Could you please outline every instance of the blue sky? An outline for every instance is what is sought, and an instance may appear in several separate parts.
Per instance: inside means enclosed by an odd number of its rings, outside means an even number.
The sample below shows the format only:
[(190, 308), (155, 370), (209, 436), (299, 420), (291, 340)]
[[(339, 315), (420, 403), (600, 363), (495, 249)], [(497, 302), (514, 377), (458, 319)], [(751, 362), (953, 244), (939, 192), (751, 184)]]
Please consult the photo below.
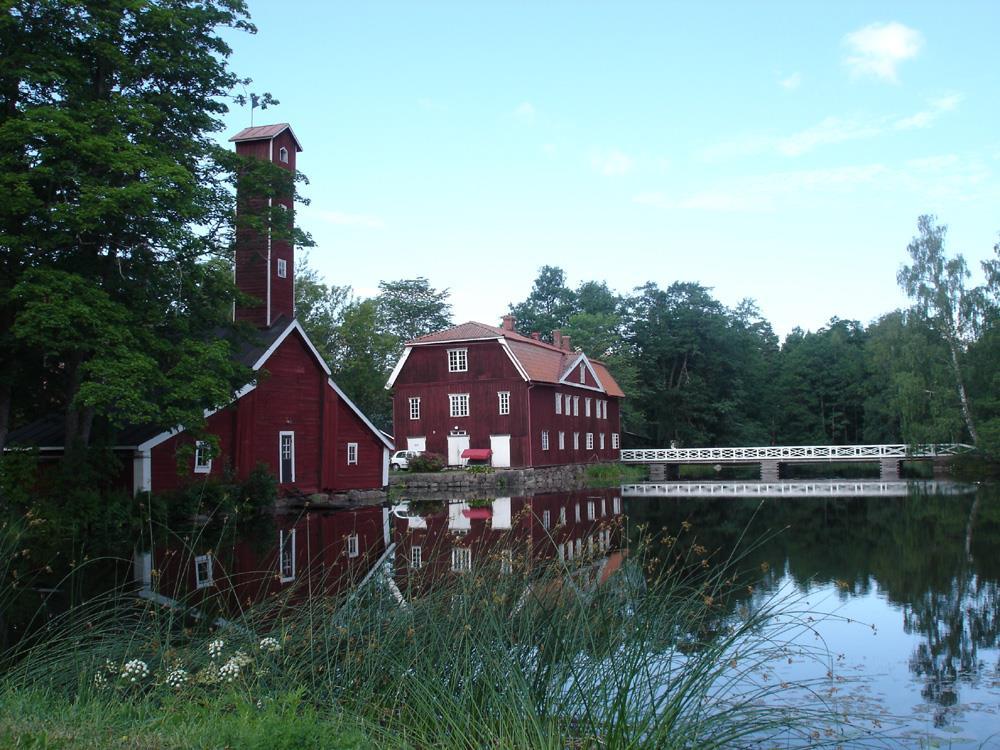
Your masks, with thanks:
[[(991, 256), (1000, 231), (1000, 50), (1000, 2), (662, 3), (608, 2), (320, 2), (249, 0), (257, 36), (231, 35), (233, 69), (282, 101), (279, 107), (255, 114), (255, 124), (289, 121), (304, 146), (298, 165), (310, 180), (297, 221), (317, 241), (309, 261), (330, 284), (350, 284), (361, 297), (375, 294), (379, 280), (426, 276), (434, 287), (450, 289), (456, 319), (497, 323), (509, 304), (525, 299), (541, 264), (565, 268), (571, 286), (598, 279), (622, 293), (646, 282), (700, 281), (727, 305), (751, 296), (780, 335), (797, 326), (815, 330), (834, 316), (865, 322), (906, 303), (894, 280), (921, 213), (932, 213), (949, 226), (948, 248), (965, 256), (978, 275), (978, 261)], [(249, 123), (249, 111), (233, 108), (226, 137)]]

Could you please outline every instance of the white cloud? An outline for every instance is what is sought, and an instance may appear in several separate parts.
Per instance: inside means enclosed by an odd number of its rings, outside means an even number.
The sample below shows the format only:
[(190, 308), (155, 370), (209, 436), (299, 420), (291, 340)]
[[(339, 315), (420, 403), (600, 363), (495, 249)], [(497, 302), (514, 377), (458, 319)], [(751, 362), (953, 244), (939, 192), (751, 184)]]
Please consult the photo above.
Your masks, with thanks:
[(515, 118), (523, 122), (533, 122), (536, 115), (536, 108), (529, 102), (525, 101), (522, 102), (515, 108), (513, 113)]
[(780, 85), (787, 90), (795, 90), (802, 84), (802, 75), (798, 72), (796, 72), (779, 81)]
[(787, 156), (799, 156), (812, 150), (818, 146), (871, 137), (882, 132), (883, 128), (878, 122), (863, 122), (835, 117), (828, 117), (816, 125), (780, 139), (775, 144), (776, 151)]
[(962, 96), (957, 93), (928, 102), (929, 108), (905, 117), (897, 119), (894, 124), (895, 129), (902, 130), (927, 127), (941, 115), (954, 110), (962, 100)]
[(313, 214), (322, 221), (335, 225), (350, 226), (359, 226), (369, 228), (382, 228), (384, 224), (381, 218), (373, 215), (352, 213), (341, 211), (318, 210)]
[(844, 61), (854, 77), (870, 75), (882, 80), (893, 83), (898, 83), (897, 68), (902, 62), (917, 56), (923, 45), (923, 37), (921, 33), (898, 22), (893, 21), (888, 23), (874, 23), (845, 35), (843, 42), (850, 51)]
[(632, 157), (617, 149), (610, 149), (612, 150), (593, 152), (591, 155), (591, 165), (595, 171), (605, 176), (621, 176), (630, 171), (634, 164)]

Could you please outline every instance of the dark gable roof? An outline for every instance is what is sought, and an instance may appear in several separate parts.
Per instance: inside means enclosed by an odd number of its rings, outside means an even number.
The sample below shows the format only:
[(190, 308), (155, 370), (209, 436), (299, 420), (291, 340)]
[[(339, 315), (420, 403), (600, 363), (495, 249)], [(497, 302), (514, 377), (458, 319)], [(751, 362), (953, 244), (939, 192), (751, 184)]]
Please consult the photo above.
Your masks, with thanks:
[[(217, 329), (215, 336), (229, 339), (233, 352), (233, 359), (238, 363), (251, 369), (289, 326), (290, 321), (282, 315), (269, 328), (262, 330), (250, 330), (246, 328), (230, 329)], [(51, 414), (25, 426), (9, 432), (6, 447), (35, 446), (42, 448), (62, 448), (65, 443), (65, 416), (61, 414)], [(118, 430), (112, 447), (133, 448), (171, 428), (153, 424), (140, 425), (128, 425)]]
[(295, 143), (297, 152), (301, 152), (302, 148), (300, 143), (288, 123), (279, 123), (270, 125), (256, 126), (245, 128), (228, 140), (231, 142), (242, 142), (260, 140), (271, 140), (287, 130)]

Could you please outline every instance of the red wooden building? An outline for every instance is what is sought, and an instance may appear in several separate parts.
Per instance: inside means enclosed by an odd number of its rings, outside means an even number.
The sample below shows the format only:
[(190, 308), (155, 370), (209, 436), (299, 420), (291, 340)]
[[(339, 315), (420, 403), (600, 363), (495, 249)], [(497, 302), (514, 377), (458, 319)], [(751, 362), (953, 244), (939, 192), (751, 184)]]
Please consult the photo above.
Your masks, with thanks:
[(398, 446), (445, 455), (450, 465), (465, 464), (469, 458), (489, 459), (494, 467), (527, 467), (616, 460), (620, 446), (620, 409), (624, 394), (604, 364), (571, 347), (569, 337), (553, 331), (554, 345), (514, 332), (514, 318), (506, 315), (502, 328), (471, 322), (409, 341), (386, 386), (393, 390), (394, 436)]
[[(234, 318), (259, 328), (255, 340), (234, 347), (234, 356), (257, 374), (256, 380), (240, 390), (231, 404), (207, 414), (207, 431), (218, 438), (218, 449), (214, 454), (184, 431), (153, 425), (130, 426), (121, 432), (114, 447), (126, 467), (121, 484), (134, 492), (170, 490), (188, 482), (231, 471), (237, 479), (244, 479), (258, 463), (267, 464), (279, 481), (279, 492), (308, 494), (384, 487), (388, 482), (388, 458), (393, 446), (333, 381), (329, 369), (294, 316), (294, 246), (267, 233), (244, 230), (237, 234), (235, 278), (238, 288), (258, 303), (234, 306)], [(301, 147), (288, 123), (247, 128), (233, 137), (238, 155), (269, 160), (293, 172)], [(53, 417), (10, 433), (9, 445), (38, 446), (44, 458), (58, 458), (63, 449), (62, 417)], [(267, 199), (238, 195), (238, 211), (257, 211), (276, 202), (292, 212), (292, 197)]]

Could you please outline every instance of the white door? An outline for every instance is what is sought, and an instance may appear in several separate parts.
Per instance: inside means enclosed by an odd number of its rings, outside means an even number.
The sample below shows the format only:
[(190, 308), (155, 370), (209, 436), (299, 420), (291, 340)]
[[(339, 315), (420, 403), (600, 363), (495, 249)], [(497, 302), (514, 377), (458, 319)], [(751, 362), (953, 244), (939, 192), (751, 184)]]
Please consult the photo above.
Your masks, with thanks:
[(468, 459), (463, 459), (461, 455), (463, 451), (469, 448), (469, 435), (448, 435), (448, 465), (466, 465)]
[(407, 437), (407, 450), (416, 451), (421, 453), (426, 451), (426, 437)]
[(492, 454), (492, 466), (497, 467), (510, 467), (510, 435), (491, 435), (490, 439)]

